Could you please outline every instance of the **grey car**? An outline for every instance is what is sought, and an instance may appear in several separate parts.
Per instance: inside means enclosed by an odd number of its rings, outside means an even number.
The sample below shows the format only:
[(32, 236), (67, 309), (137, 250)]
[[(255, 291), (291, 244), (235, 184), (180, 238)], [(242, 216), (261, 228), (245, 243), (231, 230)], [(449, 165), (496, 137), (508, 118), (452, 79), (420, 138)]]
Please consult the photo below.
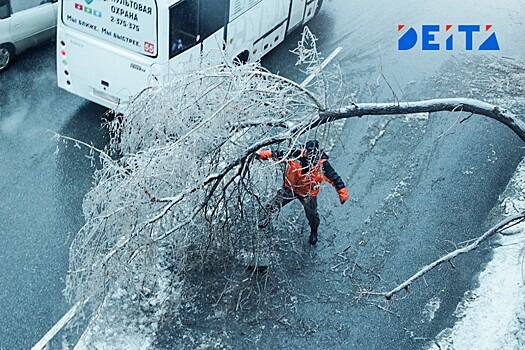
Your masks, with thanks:
[(0, 73), (6, 69), (12, 62), (15, 56), (23, 51), (44, 41), (49, 40), (56, 35), (56, 31), (58, 0), (0, 0)]

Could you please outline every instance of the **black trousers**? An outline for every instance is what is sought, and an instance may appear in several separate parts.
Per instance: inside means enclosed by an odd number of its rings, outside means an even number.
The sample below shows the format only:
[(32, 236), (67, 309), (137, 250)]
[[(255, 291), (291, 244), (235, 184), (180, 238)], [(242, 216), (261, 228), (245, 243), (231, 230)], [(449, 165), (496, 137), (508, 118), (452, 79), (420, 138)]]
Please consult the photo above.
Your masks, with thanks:
[(299, 200), (303, 206), (310, 227), (312, 232), (317, 232), (320, 221), (317, 209), (317, 197), (309, 196), (303, 196), (296, 194), (290, 189), (283, 187), (277, 193), (269, 203), (264, 206), (264, 216), (259, 221), (259, 227), (264, 227), (268, 226), (272, 216), (278, 213), (280, 209), (295, 199)]

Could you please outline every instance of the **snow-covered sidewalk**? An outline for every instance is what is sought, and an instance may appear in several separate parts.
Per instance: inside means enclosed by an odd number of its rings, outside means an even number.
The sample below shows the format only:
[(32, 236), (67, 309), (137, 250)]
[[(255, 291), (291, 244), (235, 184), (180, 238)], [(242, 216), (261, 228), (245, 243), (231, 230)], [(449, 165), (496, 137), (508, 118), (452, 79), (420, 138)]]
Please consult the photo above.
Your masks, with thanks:
[[(463, 300), (458, 306), (455, 313), (458, 321), (453, 328), (443, 330), (429, 348), (433, 350), (441, 349), (468, 350), (472, 349), (481, 350), (516, 350), (525, 348), (525, 267), (524, 262), (525, 232), (525, 225), (521, 224), (505, 231), (506, 235), (501, 235), (498, 240), (499, 246), (495, 248), (493, 258), (479, 275), (479, 287), (472, 291), (467, 292)], [(525, 209), (525, 161), (522, 161), (502, 197), (502, 203), (505, 214), (509, 215)]]

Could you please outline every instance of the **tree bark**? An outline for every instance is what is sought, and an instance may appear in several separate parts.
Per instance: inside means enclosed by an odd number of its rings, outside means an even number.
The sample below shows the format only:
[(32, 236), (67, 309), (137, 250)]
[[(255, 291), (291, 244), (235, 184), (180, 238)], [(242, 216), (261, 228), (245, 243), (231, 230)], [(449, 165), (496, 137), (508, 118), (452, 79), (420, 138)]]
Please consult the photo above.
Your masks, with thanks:
[(386, 103), (367, 103), (357, 104), (337, 109), (331, 109), (320, 111), (319, 115), (319, 119), (312, 124), (312, 128), (335, 120), (368, 115), (388, 115), (446, 111), (457, 112), (467, 112), (488, 117), (503, 123), (513, 131), (525, 142), (525, 122), (517, 116), (503, 108), (481, 101), (473, 99), (459, 98), (449, 98), (447, 99), (437, 99), (412, 102)]

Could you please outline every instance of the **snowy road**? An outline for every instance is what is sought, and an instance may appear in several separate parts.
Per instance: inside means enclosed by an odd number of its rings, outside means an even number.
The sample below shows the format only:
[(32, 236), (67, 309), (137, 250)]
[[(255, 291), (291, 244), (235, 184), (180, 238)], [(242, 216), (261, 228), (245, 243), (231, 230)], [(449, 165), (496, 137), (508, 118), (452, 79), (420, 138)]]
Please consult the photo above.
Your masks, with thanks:
[[(445, 265), (414, 285), (409, 295), (393, 303), (371, 298), (358, 298), (357, 291), (363, 289), (386, 290), (408, 277), (420, 267), (453, 248), (454, 244), (473, 238), (484, 232), (491, 218), (491, 211), (524, 153), (521, 142), (505, 127), (477, 116), (461, 124), (457, 115), (447, 113), (415, 118), (364, 118), (347, 123), (338, 144), (332, 153), (333, 163), (348, 183), (352, 201), (340, 208), (330, 188), (325, 189), (320, 200), (322, 222), (319, 245), (313, 253), (306, 246), (303, 254), (290, 265), (288, 290), (295, 292), (278, 311), (294, 311), (259, 323), (241, 322), (239, 328), (229, 328), (228, 318), (212, 317), (201, 330), (197, 324), (188, 332), (208, 341), (219, 340), (236, 348), (304, 348), (419, 349), (456, 321), (454, 312), (464, 293), (475, 285), (475, 277), (490, 257), (489, 246), (454, 261), (455, 269)], [(8, 92), (0, 96), (0, 184), (3, 196), (0, 207), (0, 350), (28, 349), (69, 309), (61, 294), (67, 263), (67, 248), (73, 233), (82, 225), (81, 200), (90, 185), (92, 170), (82, 151), (69, 147), (54, 156), (55, 145), (46, 130), (50, 129), (100, 145), (105, 137), (99, 128), (102, 109), (57, 89), (54, 72), (53, 43), (22, 55), (11, 70), (0, 76), (0, 86)], [(438, 2), (409, 0), (397, 1), (349, 2), (345, 0), (325, 0), (323, 10), (310, 27), (319, 37), (318, 47), (326, 56), (340, 45), (345, 49), (337, 58), (351, 90), (360, 102), (393, 100), (389, 84), (399, 99), (414, 99), (462, 95), (497, 100), (512, 95), (512, 86), (497, 92), (494, 84), (506, 78), (491, 58), (505, 57), (508, 62), (524, 58), (523, 36), (525, 31), (523, 2), (518, 0), (490, 1)], [(398, 24), (416, 27), (425, 24), (492, 24), (500, 42), (502, 51), (483, 55), (462, 50), (427, 52), (417, 49), (406, 52), (397, 52)], [(299, 81), (304, 77), (292, 67), (293, 56), (289, 53), (299, 38), (294, 35), (263, 61), (265, 66)], [(164, 331), (164, 348), (174, 347), (174, 335)], [(506, 101), (520, 108), (513, 96)]]
[[(495, 218), (498, 199), (524, 154), (521, 142), (509, 129), (478, 116), (461, 123), (467, 115), (436, 113), (431, 115), (391, 118), (368, 117), (347, 122), (338, 142), (331, 154), (333, 164), (349, 185), (351, 202), (341, 208), (329, 187), (320, 196), (321, 217), (320, 242), (313, 253), (305, 244), (301, 254), (290, 254), (286, 281), (275, 281), (268, 287), (275, 295), (263, 301), (270, 311), (264, 316), (255, 308), (235, 315), (235, 325), (227, 318), (203, 314), (203, 324), (188, 316), (188, 327), (175, 327), (162, 333), (161, 348), (173, 349), (183, 336), (194, 340), (194, 345), (214, 343), (235, 348), (354, 349), (420, 349), (430, 346), (440, 332), (453, 326), (457, 319), (454, 313), (465, 292), (474, 288), (477, 283), (476, 277), (491, 257), (491, 243), (455, 260), (452, 265), (442, 266), (412, 286), (408, 295), (403, 292), (395, 302), (360, 296), (359, 291), (387, 291), (413, 274), (421, 267), (455, 248), (456, 244), (475, 238), (485, 232)], [(322, 13), (309, 27), (319, 36), (318, 47), (326, 56), (340, 45), (344, 49), (336, 58), (356, 100), (366, 102), (468, 96), (512, 107), (515, 113), (524, 113), (523, 100), (508, 79), (518, 82), (521, 69), (512, 69), (512, 64), (524, 58), (525, 48), (521, 38), (525, 33), (524, 4), (515, 0), (496, 3), (473, 1), (462, 2), (444, 1), (352, 2), (333, 0), (324, 2)], [(483, 27), (491, 23), (500, 40), (501, 51), (484, 53), (464, 50), (465, 38), (457, 37), (456, 50), (424, 51), (419, 46), (410, 52), (397, 51), (398, 24), (420, 28), (424, 24), (459, 24), (479, 24)], [(289, 66), (294, 57), (288, 53), (298, 39), (296, 35), (262, 61), (268, 68), (301, 82), (304, 76)], [(291, 209), (302, 220), (301, 207), (295, 204)]]
[(91, 182), (90, 161), (83, 156), (87, 153), (71, 146), (54, 155), (57, 146), (49, 130), (70, 135), (99, 144), (103, 136), (100, 130), (100, 115), (105, 110), (59, 90), (56, 86), (54, 50), (54, 43), (48, 43), (20, 56), (11, 69), (0, 75), (0, 85), (3, 92), (0, 97), (0, 187), (2, 195), (0, 208), (0, 350), (25, 350), (34, 345), (69, 308), (62, 294), (68, 258), (68, 248), (74, 233), (82, 226), (81, 201)]
[[(334, 165), (345, 174), (353, 201), (350, 207), (333, 207), (334, 199), (329, 189), (323, 193), (322, 202), (326, 210), (323, 223), (324, 239), (308, 268), (315, 268), (315, 273), (307, 274), (300, 286), (308, 290), (323, 285), (314, 295), (305, 293), (315, 301), (308, 302), (298, 318), (317, 326), (315, 336), (297, 339), (297, 347), (314, 348), (418, 349), (427, 345), (439, 332), (456, 322), (454, 312), (464, 293), (474, 286), (481, 266), (489, 259), (490, 250), (485, 247), (453, 262), (455, 267), (443, 266), (412, 286), (410, 294), (393, 303), (373, 298), (363, 298), (356, 302), (356, 293), (362, 289), (389, 290), (416, 272), (419, 268), (453, 249), (455, 244), (477, 237), (491, 225), (491, 209), (498, 204), (498, 197), (524, 154), (521, 143), (513, 133), (501, 126), (477, 116), (461, 124), (458, 115), (438, 113), (425, 118), (365, 118), (347, 123), (341, 137), (343, 143), (332, 152)], [(398, 99), (405, 100), (466, 95), (515, 107), (515, 113), (525, 113), (522, 99), (520, 104), (512, 85), (498, 93), (492, 82), (496, 80), (502, 85), (510, 77), (498, 69), (492, 58), (502, 57), (509, 62), (524, 59), (525, 46), (519, 37), (525, 34), (523, 18), (525, 7), (520, 1), (490, 2), (425, 2), (415, 1), (358, 3), (351, 6), (342, 1), (326, 2), (319, 27), (331, 29), (320, 34), (319, 47), (327, 53), (336, 45), (346, 48), (338, 58), (344, 73), (353, 86), (359, 87), (359, 101), (392, 101), (394, 92)], [(483, 54), (462, 50), (430, 52), (417, 49), (405, 52), (397, 52), (397, 24), (403, 24), (417, 28), (424, 24), (474, 24), (493, 24), (501, 43), (501, 51)], [(459, 49), (465, 45), (459, 37), (455, 43)], [(349, 247), (342, 257), (337, 255)], [(331, 302), (325, 302), (327, 293)]]

